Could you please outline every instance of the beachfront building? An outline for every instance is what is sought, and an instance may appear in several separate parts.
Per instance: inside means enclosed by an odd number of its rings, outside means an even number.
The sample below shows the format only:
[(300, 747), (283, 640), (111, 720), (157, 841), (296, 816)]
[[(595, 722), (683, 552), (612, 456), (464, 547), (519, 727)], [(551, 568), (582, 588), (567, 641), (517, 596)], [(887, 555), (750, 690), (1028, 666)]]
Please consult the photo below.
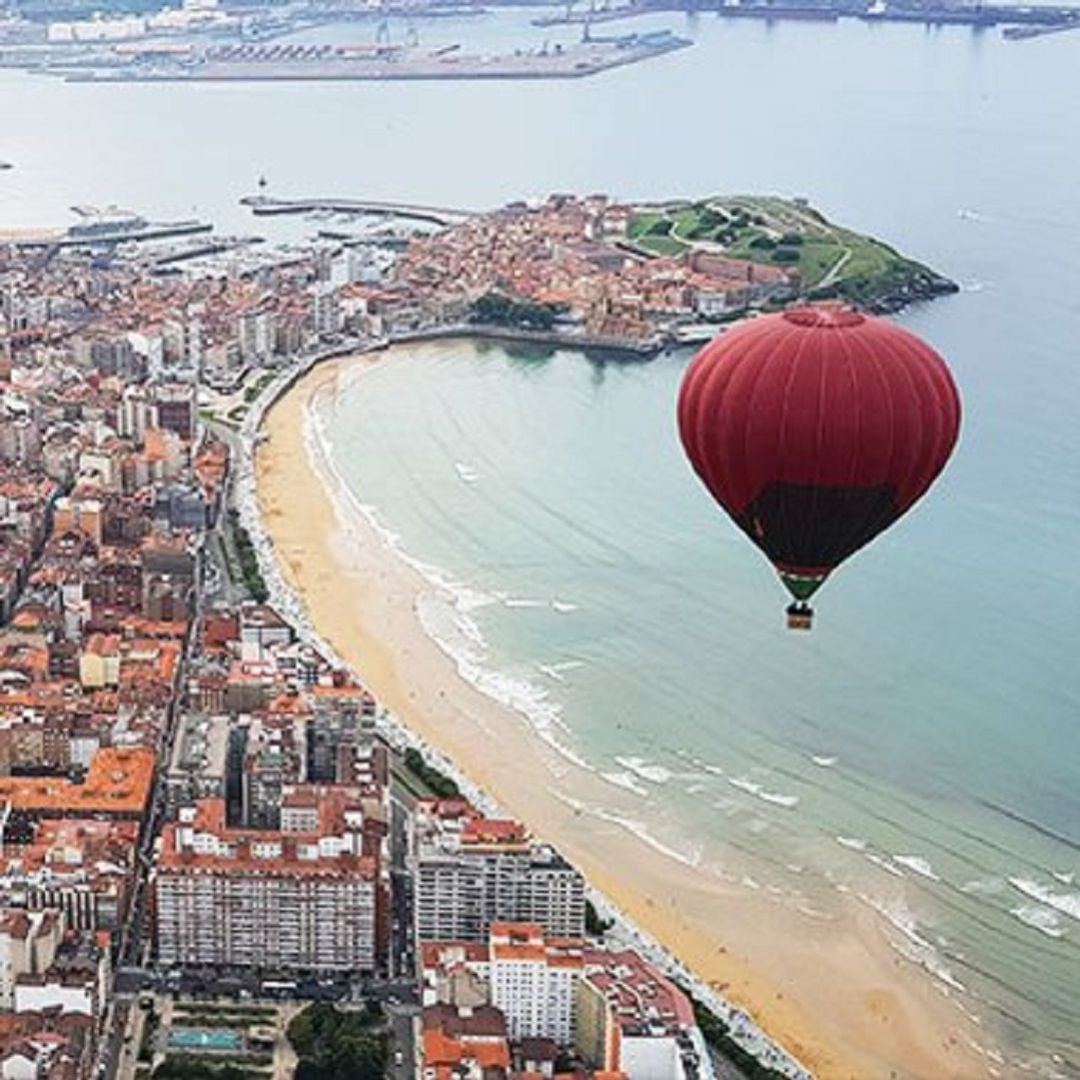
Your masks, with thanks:
[(485, 818), (464, 799), (421, 801), (415, 814), (412, 859), (415, 887), (414, 914), (417, 940), (485, 941), (495, 922), (519, 922), (537, 924), (552, 938), (581, 938), (584, 934), (584, 880), (553, 848), (533, 840), (519, 822)]
[(591, 949), (586, 957), (583, 974), (576, 987), (576, 1047), (583, 1058), (595, 1068), (609, 1070), (619, 1069), (636, 1080), (679, 1080), (698, 1075), (703, 1044), (697, 1032), (695, 1017), (691, 1003), (683, 992), (633, 950), (610, 951)]
[(544, 1038), (564, 1046), (572, 1043), (575, 1025), (574, 1012), (577, 984), (583, 972), (585, 943), (579, 939), (546, 938), (541, 927), (535, 924), (494, 922), (487, 943), (427, 942), (422, 949), (424, 1004), (453, 1003), (468, 1006), (482, 1003), (494, 1005), (504, 1016), (509, 1039)]
[(365, 832), (362, 811), (342, 801), (328, 798), (319, 802), (319, 825), (313, 832), (237, 829), (226, 826), (224, 800), (211, 798), (180, 810), (178, 821), (166, 824), (155, 889), (157, 950), (162, 964), (281, 968), (317, 971), (372, 971), (379, 956), (385, 894), (379, 883), (379, 858), (365, 852)]
[(632, 950), (609, 951), (582, 941), (547, 938), (537, 925), (496, 922), (486, 942), (427, 942), (421, 950), (424, 1029), (441, 1033), (425, 1038), (425, 1051), (447, 1058), (464, 1035), (478, 1037), (477, 1019), (485, 1016), (484, 1031), (490, 1037), (503, 1030), (508, 1047), (506, 1056), (526, 1068), (569, 1056), (597, 1076), (624, 1074), (636, 1080), (687, 1080), (710, 1075), (692, 1006), (681, 990)]

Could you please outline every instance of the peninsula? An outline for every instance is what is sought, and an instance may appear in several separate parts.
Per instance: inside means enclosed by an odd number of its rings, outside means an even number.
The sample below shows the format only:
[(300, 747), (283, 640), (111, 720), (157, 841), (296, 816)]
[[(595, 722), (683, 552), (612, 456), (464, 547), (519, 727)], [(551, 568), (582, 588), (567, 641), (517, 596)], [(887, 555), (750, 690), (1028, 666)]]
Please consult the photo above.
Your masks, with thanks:
[(377, 280), (355, 281), (344, 288), (341, 299), (352, 332), (387, 341), (458, 334), (496, 336), (649, 355), (674, 344), (708, 339), (722, 324), (754, 310), (773, 310), (795, 301), (837, 299), (880, 314), (957, 290), (955, 283), (881, 242), (834, 224), (804, 200), (762, 196), (720, 196), (651, 203), (625, 203), (600, 194), (583, 197), (556, 194), (537, 204), (515, 202), (486, 213), (347, 199), (283, 200), (254, 195), (244, 200), (256, 214), (313, 213), (349, 218), (397, 218), (440, 227), (414, 233)]

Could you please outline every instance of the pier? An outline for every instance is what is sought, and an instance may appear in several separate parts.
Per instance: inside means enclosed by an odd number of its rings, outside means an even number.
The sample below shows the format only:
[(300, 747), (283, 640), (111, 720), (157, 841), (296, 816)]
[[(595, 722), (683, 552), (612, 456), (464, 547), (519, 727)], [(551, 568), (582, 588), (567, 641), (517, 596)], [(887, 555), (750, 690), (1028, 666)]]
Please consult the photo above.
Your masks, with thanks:
[(393, 217), (430, 223), (445, 227), (461, 223), (475, 215), (469, 211), (404, 203), (346, 198), (282, 199), (263, 195), (250, 195), (241, 199), (241, 204), (248, 207), (257, 215), (301, 214), (318, 212), (381, 217)]

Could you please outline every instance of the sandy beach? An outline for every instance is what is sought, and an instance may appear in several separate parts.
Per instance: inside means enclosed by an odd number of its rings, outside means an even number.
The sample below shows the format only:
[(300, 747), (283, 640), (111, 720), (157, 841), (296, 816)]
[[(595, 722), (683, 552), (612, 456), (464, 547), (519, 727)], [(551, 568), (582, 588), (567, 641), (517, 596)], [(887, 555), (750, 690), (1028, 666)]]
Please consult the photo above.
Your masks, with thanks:
[(973, 1046), (989, 1039), (922, 971), (900, 958), (890, 946), (879, 917), (859, 902), (839, 900), (842, 915), (832, 920), (815, 919), (716, 876), (652, 845), (615, 820), (602, 821), (554, 794), (555, 785), (584, 802), (602, 785), (604, 805), (618, 805), (618, 793), (545, 743), (522, 717), (461, 679), (452, 660), (425, 633), (417, 614), (417, 598), (433, 587), (393, 551), (361, 513), (351, 507), (324, 466), (312, 458), (305, 435), (309, 406), (320, 395), (336, 393), (342, 375), (401, 355), (391, 352), (324, 363), (302, 380), (268, 413), (257, 463), (258, 496), (263, 518), (285, 575), (319, 631), (389, 709), (541, 837), (555, 844), (615, 904), (698, 974), (743, 1008), (820, 1078), (916, 1077), (937, 1078), (986, 1077), (989, 1063)]

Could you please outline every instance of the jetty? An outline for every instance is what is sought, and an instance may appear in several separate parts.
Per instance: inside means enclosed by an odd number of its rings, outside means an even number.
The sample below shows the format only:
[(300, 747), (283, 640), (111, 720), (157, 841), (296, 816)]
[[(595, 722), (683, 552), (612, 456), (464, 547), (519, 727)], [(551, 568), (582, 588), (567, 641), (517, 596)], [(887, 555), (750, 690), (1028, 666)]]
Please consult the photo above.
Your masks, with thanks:
[(263, 216), (274, 215), (317, 213), (351, 214), (360, 216), (389, 217), (420, 221), (446, 227), (464, 222), (476, 214), (465, 210), (414, 204), (350, 198), (283, 199), (264, 195), (251, 195), (241, 198), (241, 204), (250, 208), (254, 214)]

